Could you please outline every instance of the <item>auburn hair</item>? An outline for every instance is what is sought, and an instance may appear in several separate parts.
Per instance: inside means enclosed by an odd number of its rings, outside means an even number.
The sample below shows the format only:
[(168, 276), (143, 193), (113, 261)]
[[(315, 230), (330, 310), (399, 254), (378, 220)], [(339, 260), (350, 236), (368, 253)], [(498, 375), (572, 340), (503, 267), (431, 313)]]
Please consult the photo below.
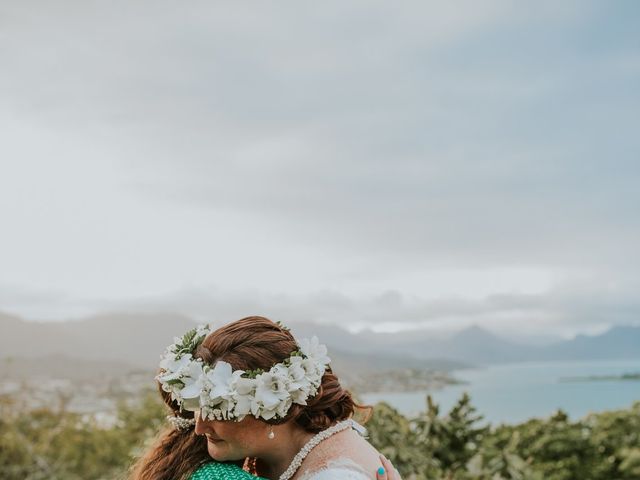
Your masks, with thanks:
[[(236, 370), (252, 370), (261, 369), (267, 371), (274, 365), (283, 361), (299, 348), (291, 332), (279, 324), (260, 316), (250, 316), (223, 326), (209, 334), (195, 352), (194, 356), (200, 358), (206, 363), (211, 365), (220, 360), (227, 362)], [(264, 421), (271, 424), (281, 423), (292, 419), (306, 431), (315, 433), (327, 428), (337, 421), (352, 417), (357, 408), (363, 408), (356, 404), (350, 392), (342, 388), (336, 375), (327, 367), (316, 395), (308, 400), (305, 406), (293, 404), (284, 419)]]
[[(203, 464), (212, 461), (207, 450), (207, 444), (202, 437), (196, 435), (193, 428), (179, 429), (172, 426), (161, 431), (147, 452), (137, 460), (131, 469), (129, 479), (134, 480), (186, 480), (199, 467)], [(189, 419), (195, 418), (193, 412), (181, 410), (176, 402), (171, 399), (170, 393), (163, 391), (158, 384), (161, 396), (173, 415)]]

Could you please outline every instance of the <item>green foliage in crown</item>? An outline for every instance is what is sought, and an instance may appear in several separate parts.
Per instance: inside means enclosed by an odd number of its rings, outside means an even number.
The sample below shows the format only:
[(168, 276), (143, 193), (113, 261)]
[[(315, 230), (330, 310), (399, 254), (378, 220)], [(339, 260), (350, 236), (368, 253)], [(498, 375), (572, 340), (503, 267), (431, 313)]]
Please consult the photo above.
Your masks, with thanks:
[(181, 358), (184, 354), (193, 354), (193, 353), (211, 331), (210, 326), (207, 324), (195, 327), (187, 332), (181, 337), (176, 337), (173, 344), (167, 348), (169, 351), (174, 354), (176, 360)]

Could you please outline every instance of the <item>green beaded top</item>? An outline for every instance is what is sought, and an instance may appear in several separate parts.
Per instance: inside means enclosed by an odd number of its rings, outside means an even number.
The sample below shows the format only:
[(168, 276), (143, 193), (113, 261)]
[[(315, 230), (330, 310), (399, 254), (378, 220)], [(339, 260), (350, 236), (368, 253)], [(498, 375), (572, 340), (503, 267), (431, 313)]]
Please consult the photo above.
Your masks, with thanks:
[(199, 467), (191, 476), (189, 480), (263, 480), (246, 472), (241, 468), (234, 464), (218, 462), (211, 462)]

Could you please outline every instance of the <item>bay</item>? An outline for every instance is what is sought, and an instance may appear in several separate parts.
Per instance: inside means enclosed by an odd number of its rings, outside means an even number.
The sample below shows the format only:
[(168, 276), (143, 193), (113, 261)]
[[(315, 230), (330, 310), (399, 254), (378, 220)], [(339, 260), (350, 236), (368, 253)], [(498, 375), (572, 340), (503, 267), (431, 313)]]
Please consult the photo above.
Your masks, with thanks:
[(498, 365), (455, 371), (453, 375), (466, 384), (448, 386), (443, 389), (432, 392), (393, 392), (373, 393), (362, 395), (362, 400), (370, 405), (384, 400), (405, 415), (411, 416), (426, 409), (426, 395), (429, 393), (440, 406), (440, 413), (447, 413), (465, 391), (470, 394), (472, 403), (486, 420), (494, 424), (523, 422), (532, 417), (548, 417), (561, 408), (574, 420), (581, 418), (589, 413), (628, 407), (635, 401), (640, 401), (640, 381), (622, 380), (565, 381), (568, 377), (613, 376), (640, 372), (640, 359), (634, 360), (609, 360), (570, 362), (536, 362)]

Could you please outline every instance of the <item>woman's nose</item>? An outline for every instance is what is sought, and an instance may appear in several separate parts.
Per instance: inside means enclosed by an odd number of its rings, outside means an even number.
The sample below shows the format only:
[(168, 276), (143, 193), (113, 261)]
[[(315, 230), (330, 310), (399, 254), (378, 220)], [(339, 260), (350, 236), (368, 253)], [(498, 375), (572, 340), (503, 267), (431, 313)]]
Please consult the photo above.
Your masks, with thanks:
[(202, 419), (200, 412), (196, 412), (195, 415), (196, 422), (195, 427), (195, 433), (198, 435), (203, 435), (207, 433), (211, 433), (212, 430), (210, 425), (208, 421)]

